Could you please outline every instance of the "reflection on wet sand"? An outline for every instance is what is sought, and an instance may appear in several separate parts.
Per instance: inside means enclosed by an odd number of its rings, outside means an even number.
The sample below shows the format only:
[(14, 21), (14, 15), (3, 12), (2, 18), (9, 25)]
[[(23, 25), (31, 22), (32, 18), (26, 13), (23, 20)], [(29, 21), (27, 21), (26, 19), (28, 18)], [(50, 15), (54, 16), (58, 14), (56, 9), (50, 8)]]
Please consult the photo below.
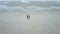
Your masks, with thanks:
[(60, 12), (56, 11), (56, 12), (51, 11), (53, 12), (47, 12), (49, 11), (45, 12), (37, 12), (31, 13), (31, 14), (30, 18), (31, 16), (30, 20), (27, 20), (26, 17), (26, 13), (16, 12), (9, 12), (1, 14), (0, 15), (0, 34), (59, 34), (60, 32), (60, 22), (59, 24), (60, 20)]

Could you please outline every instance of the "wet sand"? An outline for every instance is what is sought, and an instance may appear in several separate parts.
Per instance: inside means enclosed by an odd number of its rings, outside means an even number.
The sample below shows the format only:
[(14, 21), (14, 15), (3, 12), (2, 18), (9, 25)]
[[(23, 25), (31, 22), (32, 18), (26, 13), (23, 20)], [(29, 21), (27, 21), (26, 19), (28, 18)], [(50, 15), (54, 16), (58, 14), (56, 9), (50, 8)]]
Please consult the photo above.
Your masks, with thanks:
[(30, 13), (30, 18), (31, 16), (30, 20), (27, 20), (26, 17), (26, 13), (20, 12), (0, 12), (0, 34), (60, 34), (60, 12), (58, 11), (53, 12), (55, 11), (48, 11), (50, 12), (47, 11), (45, 12), (34, 12)]

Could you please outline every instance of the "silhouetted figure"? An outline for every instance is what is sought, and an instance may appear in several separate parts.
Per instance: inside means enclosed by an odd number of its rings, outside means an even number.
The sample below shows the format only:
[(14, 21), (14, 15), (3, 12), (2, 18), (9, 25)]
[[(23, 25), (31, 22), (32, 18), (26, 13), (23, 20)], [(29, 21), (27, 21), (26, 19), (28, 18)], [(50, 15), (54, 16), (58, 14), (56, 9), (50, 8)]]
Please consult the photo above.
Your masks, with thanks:
[(30, 15), (27, 15), (27, 19), (30, 19)]

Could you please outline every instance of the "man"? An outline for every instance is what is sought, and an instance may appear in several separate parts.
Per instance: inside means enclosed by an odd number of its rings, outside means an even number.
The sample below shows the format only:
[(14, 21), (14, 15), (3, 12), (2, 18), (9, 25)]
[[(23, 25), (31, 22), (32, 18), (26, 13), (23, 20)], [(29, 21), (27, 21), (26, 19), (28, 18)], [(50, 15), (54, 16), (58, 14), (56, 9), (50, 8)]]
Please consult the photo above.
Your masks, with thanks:
[(30, 19), (30, 15), (27, 15), (27, 19)]

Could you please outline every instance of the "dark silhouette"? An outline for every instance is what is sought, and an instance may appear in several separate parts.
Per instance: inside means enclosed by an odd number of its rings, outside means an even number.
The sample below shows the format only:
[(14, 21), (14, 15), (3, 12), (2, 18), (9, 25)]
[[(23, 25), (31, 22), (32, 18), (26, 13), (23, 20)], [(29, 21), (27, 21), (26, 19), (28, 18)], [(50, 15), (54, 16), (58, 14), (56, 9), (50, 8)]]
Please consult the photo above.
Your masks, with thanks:
[(30, 15), (27, 15), (27, 19), (30, 19)]

